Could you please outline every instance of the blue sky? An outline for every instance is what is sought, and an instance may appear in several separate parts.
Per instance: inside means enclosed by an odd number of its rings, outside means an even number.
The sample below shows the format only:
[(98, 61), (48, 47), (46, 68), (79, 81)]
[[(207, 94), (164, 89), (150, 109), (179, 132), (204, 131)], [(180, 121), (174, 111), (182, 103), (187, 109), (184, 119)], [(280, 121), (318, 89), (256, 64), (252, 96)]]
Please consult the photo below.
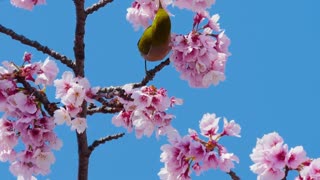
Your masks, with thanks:
[[(248, 0), (243, 1), (217, 0), (210, 12), (221, 14), (220, 24), (231, 40), (230, 50), (232, 54), (227, 63), (226, 80), (217, 86), (204, 89), (190, 88), (187, 82), (180, 79), (179, 75), (171, 65), (159, 73), (151, 84), (168, 89), (169, 95), (184, 98), (184, 105), (175, 107), (171, 112), (177, 117), (172, 123), (184, 136), (189, 128), (198, 130), (198, 122), (204, 113), (215, 113), (219, 116), (233, 119), (242, 126), (241, 138), (226, 138), (221, 140), (223, 144), (241, 159), (234, 170), (244, 180), (257, 178), (248, 168), (252, 163), (249, 156), (256, 142), (256, 138), (276, 130), (290, 147), (303, 145), (309, 157), (319, 157), (320, 137), (319, 131), (320, 121), (319, 115), (320, 101), (320, 59), (319, 50), (320, 34), (319, 13), (320, 2), (316, 0), (270, 0), (266, 1)], [(125, 18), (126, 12), (132, 1), (115, 0), (104, 9), (88, 17), (86, 32), (86, 74), (93, 86), (121, 85), (139, 81), (144, 77), (143, 61), (136, 47), (137, 42), (142, 31), (135, 32)], [(92, 154), (89, 169), (89, 179), (139, 179), (143, 180), (158, 179), (157, 173), (163, 165), (160, 161), (160, 146), (167, 142), (164, 137), (158, 140), (154, 136), (137, 140), (132, 132), (121, 139), (102, 145)], [(36, 7), (32, 12), (12, 7), (8, 0), (2, 0), (0, 4), (0, 24), (13, 29), (17, 32), (48, 46), (63, 54), (73, 58), (73, 39), (75, 14), (72, 1), (58, 1), (48, 0), (47, 5)], [(55, 152), (56, 162), (52, 167), (52, 173), (38, 179), (77, 179), (77, 149), (75, 133), (65, 126), (59, 126), (56, 130), (64, 145), (60, 151)], [(25, 50), (34, 53), (34, 60), (44, 60), (47, 56), (8, 38), (0, 34), (0, 59), (19, 62)], [(106, 135), (126, 131), (115, 127), (111, 124), (112, 115), (98, 115), (88, 119), (88, 132), (89, 142)], [(172, 31), (178, 33), (188, 33), (192, 25), (192, 12), (170, 7), (171, 12), (175, 15), (172, 19)], [(205, 172), (200, 176), (193, 176), (193, 180), (216, 179), (231, 179), (226, 174), (218, 170)], [(8, 163), (0, 163), (1, 179), (15, 179), (8, 170)], [(96, 1), (87, 0), (88, 6)], [(149, 67), (158, 64), (152, 62)], [(291, 173), (290, 180), (295, 174)], [(66, 68), (60, 68), (61, 72)]]

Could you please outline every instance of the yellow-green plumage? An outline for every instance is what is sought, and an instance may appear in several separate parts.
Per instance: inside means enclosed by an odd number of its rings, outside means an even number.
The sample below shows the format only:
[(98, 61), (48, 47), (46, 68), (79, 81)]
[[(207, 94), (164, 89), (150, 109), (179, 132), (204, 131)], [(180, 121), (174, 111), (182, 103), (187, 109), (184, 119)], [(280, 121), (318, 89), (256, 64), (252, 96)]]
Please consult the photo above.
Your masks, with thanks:
[(152, 23), (144, 32), (138, 42), (138, 48), (141, 54), (144, 58), (146, 60), (151, 61), (155, 61), (162, 60), (169, 52), (171, 48), (170, 47), (170, 41), (171, 23), (170, 18), (167, 12), (162, 8), (161, 4), (160, 2), (159, 8)]

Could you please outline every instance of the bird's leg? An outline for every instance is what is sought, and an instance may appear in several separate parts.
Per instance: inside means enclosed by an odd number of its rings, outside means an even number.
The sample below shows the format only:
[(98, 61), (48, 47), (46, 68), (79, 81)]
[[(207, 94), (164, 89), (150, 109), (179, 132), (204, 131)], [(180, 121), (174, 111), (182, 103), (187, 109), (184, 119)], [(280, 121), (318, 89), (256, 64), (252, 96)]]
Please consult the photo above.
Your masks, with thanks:
[(145, 59), (145, 70), (146, 76), (148, 74), (147, 65), (147, 61)]

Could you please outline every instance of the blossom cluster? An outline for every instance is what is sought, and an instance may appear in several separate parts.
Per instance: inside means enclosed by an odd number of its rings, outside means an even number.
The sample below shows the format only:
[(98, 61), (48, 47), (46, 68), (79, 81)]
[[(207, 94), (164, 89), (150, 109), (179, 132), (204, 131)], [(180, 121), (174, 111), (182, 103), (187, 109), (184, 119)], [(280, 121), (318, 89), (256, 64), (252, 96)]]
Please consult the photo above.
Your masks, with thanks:
[(320, 159), (315, 159), (313, 160), (307, 157), (305, 152), (302, 146), (297, 146), (288, 150), (288, 145), (284, 143), (282, 137), (278, 133), (275, 132), (264, 135), (262, 138), (257, 140), (256, 146), (253, 150), (252, 154), (250, 154), (250, 157), (254, 163), (250, 168), (254, 173), (258, 174), (258, 179), (265, 180), (280, 180), (286, 177), (289, 170), (294, 170), (299, 172), (299, 176), (294, 179), (299, 180), (311, 180), (320, 178)]
[[(58, 72), (58, 68), (54, 61), (48, 58), (43, 62), (31, 63), (31, 53), (25, 53), (24, 60), (24, 65), (18, 66), (12, 63), (5, 61), (0, 68), (0, 110), (3, 114), (0, 120), (0, 161), (10, 163), (10, 171), (16, 176), (21, 179), (32, 179), (34, 175), (40, 174), (44, 175), (50, 172), (50, 166), (55, 160), (54, 156), (51, 150), (53, 149), (57, 150), (61, 148), (62, 144), (61, 140), (57, 137), (53, 130), (55, 126), (53, 119), (44, 112), (41, 104), (29, 89), (27, 89), (26, 84), (33, 83), (42, 86), (46, 86), (52, 83)], [(19, 141), (23, 142), (24, 146), (18, 146)]]
[(117, 115), (112, 118), (112, 123), (116, 126), (123, 126), (130, 132), (134, 129), (136, 133), (136, 137), (140, 138), (144, 135), (150, 137), (155, 130), (157, 135), (165, 135), (169, 129), (172, 129), (171, 125), (171, 121), (174, 117), (174, 116), (165, 112), (169, 107), (173, 107), (175, 105), (181, 105), (183, 100), (173, 97), (169, 98), (165, 89), (161, 88), (157, 89), (156, 87), (152, 86), (145, 86), (140, 88), (130, 89), (131, 88), (126, 89), (126, 93), (131, 96), (131, 100), (120, 98), (118, 99), (123, 105), (123, 110)]
[[(187, 80), (192, 87), (208, 87), (212, 84), (216, 85), (225, 79), (225, 67), (227, 59), (230, 55), (228, 48), (230, 41), (224, 32), (220, 28), (218, 21), (220, 16), (216, 14), (211, 17), (206, 13), (197, 13), (194, 19), (194, 30), (186, 35), (172, 35), (172, 52), (170, 59), (177, 71), (181, 73), (181, 78)], [(203, 26), (199, 28), (199, 24), (206, 19), (209, 21)], [(204, 30), (201, 33), (200, 30)]]
[(201, 172), (211, 169), (216, 169), (218, 168), (225, 172), (230, 172), (231, 168), (234, 168), (234, 162), (240, 163), (238, 157), (232, 153), (229, 153), (225, 147), (218, 142), (221, 137), (226, 136), (231, 136), (240, 137), (240, 127), (234, 120), (228, 121), (224, 117), (224, 124), (222, 132), (218, 133), (220, 118), (213, 114), (204, 114), (204, 115), (200, 122), (201, 135), (208, 139), (207, 141), (202, 140), (195, 130), (189, 129), (189, 135), (182, 137), (175, 131), (170, 132), (168, 136), (170, 144), (166, 144), (161, 147), (162, 152), (161, 157), (161, 161), (165, 165), (158, 174), (161, 180), (189, 180), (193, 169), (198, 176)]
[(157, 11), (159, 7), (159, 1), (161, 1), (161, 3), (162, 7), (166, 9), (166, 7), (170, 5), (180, 7), (178, 8), (184, 9), (188, 9), (194, 12), (204, 12), (209, 8), (215, 3), (215, 0), (135, 0), (132, 4), (127, 10), (127, 13), (126, 18), (133, 26), (135, 30), (137, 30), (141, 27), (146, 28), (148, 27), (150, 23), (149, 22), (154, 18)]
[(10, 0), (11, 4), (14, 6), (25, 9), (30, 10), (32, 10), (35, 5), (45, 4), (46, 2), (46, 0)]
[(100, 87), (91, 88), (89, 81), (85, 78), (79, 77), (74, 77), (73, 73), (69, 71), (65, 71), (62, 76), (62, 79), (58, 79), (53, 82), (56, 88), (56, 98), (61, 99), (61, 103), (65, 106), (61, 107), (54, 112), (54, 119), (55, 123), (59, 125), (65, 123), (70, 126), (72, 130), (77, 130), (78, 134), (84, 132), (87, 127), (86, 119), (82, 117), (79, 117), (78, 113), (82, 111), (82, 104), (85, 99), (88, 102), (93, 102), (93, 97), (96, 93)]

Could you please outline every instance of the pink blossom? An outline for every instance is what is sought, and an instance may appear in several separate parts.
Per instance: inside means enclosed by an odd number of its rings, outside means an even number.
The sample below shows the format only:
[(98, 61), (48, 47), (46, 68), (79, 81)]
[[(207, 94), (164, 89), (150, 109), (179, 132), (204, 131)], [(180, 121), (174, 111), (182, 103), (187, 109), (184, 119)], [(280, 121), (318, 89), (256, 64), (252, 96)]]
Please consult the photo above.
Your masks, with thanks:
[(300, 174), (303, 180), (316, 180), (320, 179), (320, 158), (319, 158), (312, 160), (309, 166), (305, 166), (301, 171)]
[(44, 0), (11, 0), (11, 4), (17, 7), (29, 10), (32, 10), (35, 5), (41, 4), (45, 4), (47, 2)]
[(135, 30), (138, 30), (141, 25), (143, 28), (147, 28), (149, 25), (149, 21), (152, 20), (155, 15), (156, 10), (157, 10), (155, 2), (151, 0), (138, 0), (133, 2), (131, 7), (127, 9), (127, 13), (126, 18), (134, 27)]
[(19, 92), (12, 96), (13, 98), (11, 102), (12, 103), (14, 103), (11, 105), (16, 105), (17, 108), (22, 112), (28, 113), (30, 114), (34, 114), (37, 110), (37, 109), (36, 105), (32, 96), (28, 96), (22, 93), (23, 92)]
[(50, 171), (50, 166), (55, 162), (55, 158), (52, 152), (48, 151), (50, 152), (44, 152), (39, 149), (37, 149), (33, 156), (34, 159), (35, 157), (35, 165), (40, 168), (44, 171)]
[(14, 130), (14, 126), (13, 122), (8, 120), (4, 118), (0, 118), (0, 152), (3, 148), (3, 150), (9, 150), (15, 147), (18, 143), (18, 137), (15, 132)]
[(230, 172), (230, 169), (234, 168), (234, 164), (233, 161), (239, 163), (239, 158), (235, 155), (232, 153), (223, 153), (221, 156), (219, 164), (219, 168), (223, 171), (228, 172)]
[[(146, 28), (151, 24), (149, 23), (154, 17), (158, 9), (159, 1), (160, 0), (136, 0), (132, 3), (131, 7), (127, 8), (127, 13), (126, 18), (133, 26), (135, 30), (137, 30), (141, 27), (145, 29)], [(172, 3), (172, 0), (161, 0), (161, 2), (162, 6), (165, 10), (168, 5)]]
[(51, 85), (56, 77), (59, 70), (56, 63), (48, 58), (47, 58), (42, 65), (40, 69), (42, 70), (38, 73), (38, 76), (35, 81), (35, 84)]
[(215, 114), (211, 114), (207, 113), (208, 114), (204, 114), (200, 122), (200, 126), (201, 134), (204, 136), (210, 137), (216, 135), (219, 128), (218, 124), (219, 122), (219, 118), (217, 118)]
[(267, 169), (260, 174), (257, 179), (262, 180), (280, 180), (284, 178), (285, 174), (283, 170), (279, 169), (267, 168), (269, 169)]
[(68, 105), (72, 104), (74, 106), (78, 107), (82, 104), (85, 97), (85, 90), (81, 85), (77, 84), (73, 84), (71, 88), (68, 90), (67, 94), (63, 97), (62, 97), (61, 101), (63, 104)]
[(71, 125), (71, 120), (70, 116), (68, 112), (65, 108), (61, 107), (59, 108), (61, 109), (57, 109), (54, 113), (54, 122), (59, 125), (63, 124), (64, 123), (68, 124), (66, 125)]
[(10, 166), (10, 168), (9, 168), (11, 173), (16, 176), (23, 180), (32, 180), (32, 175), (33, 167), (29, 167), (27, 163), (25, 163), (18, 161), (13, 162)]
[(129, 101), (121, 98), (119, 98), (119, 102), (123, 103), (124, 109), (120, 113), (112, 118), (112, 123), (117, 126), (122, 126), (126, 128), (130, 132), (135, 129), (137, 138), (140, 138), (144, 135), (150, 137), (155, 130), (156, 132), (156, 136), (165, 135), (167, 130), (171, 131), (171, 127), (170, 123), (174, 116), (165, 112), (168, 108), (173, 106), (175, 104), (181, 101), (172, 101), (167, 95), (167, 91), (162, 88), (158, 89), (153, 86), (149, 87), (144, 87), (137, 89), (133, 89), (129, 88), (126, 93), (132, 97), (133, 101)]
[(191, 10), (195, 12), (200, 12), (204, 11), (209, 8), (215, 3), (215, 0), (175, 0), (174, 3), (174, 5), (178, 6), (180, 8), (185, 8)]
[(229, 136), (233, 136), (240, 137), (240, 135), (239, 135), (241, 130), (240, 125), (234, 122), (236, 121), (232, 120), (229, 123), (225, 117), (224, 119), (224, 129), (223, 131), (225, 132), (221, 133)]
[(232, 153), (229, 153), (226, 148), (222, 145), (217, 142), (222, 136), (222, 134), (217, 134), (217, 125), (215, 125), (218, 121), (214, 114), (205, 114), (202, 121), (200, 121), (200, 129), (206, 131), (201, 134), (205, 134), (208, 132), (215, 132), (216, 138), (214, 141), (212, 136), (204, 136), (208, 138), (207, 141), (200, 139), (197, 132), (195, 130), (189, 129), (189, 135), (182, 137), (176, 132), (169, 136), (169, 140), (170, 144), (166, 144), (161, 147), (162, 153), (160, 157), (161, 159), (160, 161), (164, 163), (164, 168), (162, 168), (158, 174), (159, 178), (164, 180), (171, 179), (191, 179), (190, 176), (193, 170), (198, 176), (204, 171), (209, 169), (213, 169), (220, 168), (222, 171), (229, 172), (231, 168), (234, 168), (234, 162), (240, 163), (238, 157)]
[(173, 42), (172, 53), (169, 59), (174, 63), (175, 69), (181, 73), (181, 78), (189, 81), (189, 85), (193, 87), (208, 87), (212, 84), (217, 85), (221, 81), (225, 79), (224, 73), (227, 56), (223, 53), (218, 52), (216, 49), (216, 44), (217, 40), (208, 35), (201, 34), (194, 32), (192, 32), (187, 35), (177, 35), (173, 36), (172, 41)]
[(56, 88), (56, 98), (60, 98), (66, 95), (68, 91), (72, 86), (73, 80), (74, 80), (74, 76), (72, 72), (68, 71), (65, 71), (62, 75), (62, 79), (60, 79), (54, 80), (54, 85)]
[(296, 146), (298, 147), (291, 148), (288, 154), (288, 164), (287, 162), (288, 167), (293, 169), (297, 169), (299, 165), (308, 160), (307, 156), (306, 158), (306, 153), (303, 148), (302, 146)]
[(32, 54), (28, 52), (25, 52), (23, 56), (23, 60), (26, 62), (31, 63)]
[[(278, 133), (274, 132), (265, 135), (260, 139), (258, 139), (255, 147), (250, 155), (250, 157), (254, 163), (250, 168), (252, 171), (258, 175), (258, 179), (266, 179), (264, 180), (273, 179), (283, 179), (285, 175), (285, 171), (292, 170), (298, 170), (308, 164), (305, 164), (308, 160), (302, 146), (298, 146), (294, 148), (292, 148), (288, 152), (288, 145), (284, 143), (282, 137)], [(302, 175), (304, 170), (309, 168), (306, 167), (305, 166), (301, 172)], [(300, 177), (295, 179), (301, 179)], [(309, 180), (307, 177), (305, 180)], [(319, 175), (320, 178), (320, 172)]]
[(79, 134), (83, 133), (86, 130), (87, 126), (86, 120), (87, 119), (78, 117), (74, 119), (71, 122), (71, 128), (72, 130), (76, 130)]

